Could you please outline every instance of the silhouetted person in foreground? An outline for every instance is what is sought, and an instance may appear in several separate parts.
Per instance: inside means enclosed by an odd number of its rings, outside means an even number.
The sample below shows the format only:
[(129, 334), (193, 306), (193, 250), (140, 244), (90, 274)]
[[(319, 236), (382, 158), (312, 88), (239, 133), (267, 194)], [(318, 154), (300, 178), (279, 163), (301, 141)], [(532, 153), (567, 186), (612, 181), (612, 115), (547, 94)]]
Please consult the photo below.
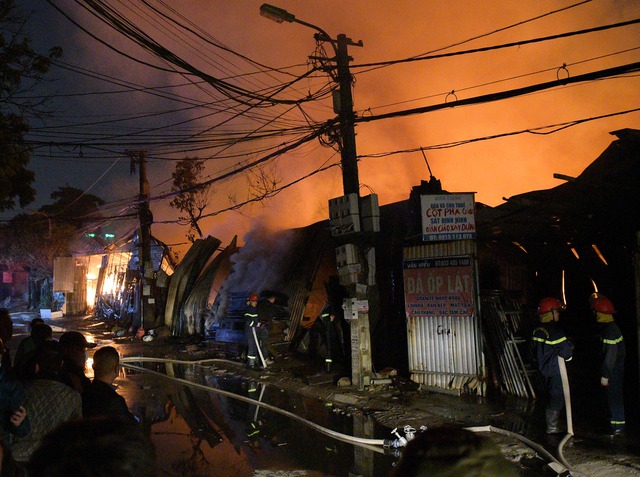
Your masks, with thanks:
[(157, 473), (155, 452), (153, 445), (142, 427), (126, 420), (107, 418), (90, 418), (65, 423), (44, 438), (40, 447), (33, 455), (27, 467), (29, 477), (156, 477)]
[[(9, 475), (15, 475), (18, 469), (18, 465), (12, 457), (10, 448), (11, 442), (11, 436), (26, 436), (30, 431), (30, 423), (25, 406), (25, 394), (22, 384), (14, 377), (5, 373), (4, 366), (0, 364), (0, 438), (2, 453), (1, 461), (2, 463), (2, 476)], [(5, 354), (5, 346), (0, 338), (0, 354)]]
[(13, 323), (7, 308), (0, 308), (0, 340), (2, 340), (3, 344), (2, 364), (5, 374), (12, 375), (13, 373), (13, 369), (8, 344), (11, 340), (13, 335)]
[(40, 443), (42, 438), (62, 422), (82, 417), (82, 401), (79, 393), (59, 381), (59, 375), (62, 363), (62, 357), (59, 347), (59, 343), (55, 341), (45, 341), (39, 345), (35, 352), (36, 377), (24, 383), (24, 387), (27, 400), (25, 405), (30, 416), (31, 432), (23, 437), (17, 437), (12, 444), (12, 451), (16, 461), (26, 463)]
[(15, 369), (19, 368), (19, 363), (23, 364), (26, 360), (25, 355), (32, 357), (35, 350), (38, 344), (34, 340), (33, 332), (36, 325), (43, 324), (46, 322), (41, 318), (38, 317), (31, 319), (29, 328), (30, 330), (30, 335), (22, 339), (19, 345), (15, 355), (13, 364)]
[[(37, 318), (32, 320), (30, 336), (23, 339), (20, 343), (13, 362), (13, 367), (16, 377), (21, 381), (35, 378), (35, 351), (40, 344), (46, 341), (52, 340), (53, 331), (50, 325), (45, 324), (43, 320)], [(38, 322), (34, 321), (41, 320)]]
[(97, 344), (88, 342), (82, 333), (75, 331), (70, 331), (62, 334), (59, 340), (63, 357), (63, 365), (61, 375), (61, 381), (82, 394), (92, 382), (85, 374), (85, 370), (87, 358), (87, 349), (94, 348)]
[(106, 346), (99, 349), (94, 353), (93, 360), (94, 378), (91, 384), (82, 395), (83, 405), (83, 415), (86, 417), (95, 417), (104, 416), (124, 419), (133, 422), (138, 422), (132, 413), (128, 409), (125, 399), (117, 393), (113, 383), (118, 376), (120, 371), (119, 356), (118, 351), (114, 348), (110, 346)]
[(398, 464), (390, 476), (394, 477), (517, 477), (519, 473), (515, 466), (505, 458), (496, 444), (486, 437), (482, 437), (475, 433), (461, 428), (450, 426), (443, 426), (425, 430), (416, 434), (415, 438), (408, 443)]

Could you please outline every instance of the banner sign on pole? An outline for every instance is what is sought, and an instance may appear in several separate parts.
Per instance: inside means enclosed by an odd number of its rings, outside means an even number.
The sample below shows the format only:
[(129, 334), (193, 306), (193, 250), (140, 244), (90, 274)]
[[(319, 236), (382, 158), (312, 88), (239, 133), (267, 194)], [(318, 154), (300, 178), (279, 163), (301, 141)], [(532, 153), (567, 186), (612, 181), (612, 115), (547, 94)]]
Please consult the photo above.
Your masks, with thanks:
[(451, 316), (460, 317), (473, 315), (475, 307), (472, 259), (468, 256), (457, 256), (452, 257), (411, 260), (404, 260), (403, 266), (406, 317), (437, 316)]
[(424, 241), (434, 241), (467, 240), (476, 238), (475, 206), (474, 193), (465, 193), (461, 194), (421, 195), (422, 235)]

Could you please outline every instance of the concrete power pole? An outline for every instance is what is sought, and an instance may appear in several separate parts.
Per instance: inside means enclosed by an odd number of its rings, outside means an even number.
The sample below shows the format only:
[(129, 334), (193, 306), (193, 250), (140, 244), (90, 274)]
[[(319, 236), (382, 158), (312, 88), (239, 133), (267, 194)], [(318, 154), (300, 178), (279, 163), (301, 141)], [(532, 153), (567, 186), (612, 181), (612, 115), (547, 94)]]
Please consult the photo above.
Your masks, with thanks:
[[(352, 60), (348, 53), (348, 46), (363, 46), (361, 41), (355, 43), (344, 34), (338, 34), (336, 44), (337, 80), (339, 84), (339, 102), (336, 106), (340, 124), (341, 152), (341, 162), (343, 173), (344, 198), (337, 198), (339, 202), (343, 199), (350, 210), (357, 210), (354, 219), (354, 233), (347, 235), (355, 241), (355, 246), (348, 244), (335, 250), (338, 256), (343, 254), (343, 250), (355, 250), (358, 271), (356, 280), (348, 279), (347, 289), (350, 297), (344, 302), (345, 318), (349, 320), (351, 333), (352, 383), (360, 389), (370, 384), (372, 376), (372, 360), (368, 305), (369, 285), (373, 284), (370, 279), (375, 273), (375, 249), (369, 244), (365, 244), (365, 236), (363, 232), (366, 228), (362, 219), (362, 208), (360, 195), (355, 134), (355, 114), (353, 109), (352, 78), (348, 63)], [(335, 208), (332, 213), (330, 204), (330, 216), (335, 215)]]
[(138, 246), (139, 250), (140, 295), (140, 328), (155, 326), (155, 313), (154, 274), (153, 265), (151, 259), (151, 225), (153, 221), (153, 217), (149, 207), (149, 185), (147, 177), (146, 156), (146, 150), (126, 151), (131, 158), (132, 170), (136, 163), (139, 169), (139, 203), (138, 207), (140, 227), (139, 240)]
[(349, 67), (350, 58), (348, 52), (348, 46), (362, 46), (362, 42), (355, 43), (343, 34), (337, 35), (337, 42), (336, 57), (339, 88), (339, 98), (338, 113), (340, 121), (340, 133), (342, 142), (341, 149), (341, 161), (343, 172), (343, 189), (345, 195), (354, 193), (359, 195), (359, 183), (356, 148), (353, 104), (352, 89), (352, 77)]

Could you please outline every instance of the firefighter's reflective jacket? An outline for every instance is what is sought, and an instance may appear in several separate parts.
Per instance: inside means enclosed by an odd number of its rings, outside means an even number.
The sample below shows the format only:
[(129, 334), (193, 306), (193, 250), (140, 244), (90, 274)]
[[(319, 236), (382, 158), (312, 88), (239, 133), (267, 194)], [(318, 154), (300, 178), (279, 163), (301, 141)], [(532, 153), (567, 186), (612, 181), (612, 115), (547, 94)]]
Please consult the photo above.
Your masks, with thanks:
[(626, 352), (622, 334), (616, 322), (600, 323), (600, 335), (603, 345), (603, 361), (601, 373), (601, 377), (611, 378), (617, 365), (624, 362)]
[(245, 319), (245, 325), (251, 327), (255, 327), (259, 324), (258, 317), (258, 312), (256, 307), (250, 306), (249, 307), (245, 313), (244, 317)]
[(535, 345), (537, 361), (540, 372), (543, 376), (549, 377), (560, 374), (557, 356), (561, 356), (566, 361), (571, 361), (573, 352), (573, 346), (566, 336), (561, 327), (555, 322), (542, 323), (543, 324), (534, 330), (532, 339)]

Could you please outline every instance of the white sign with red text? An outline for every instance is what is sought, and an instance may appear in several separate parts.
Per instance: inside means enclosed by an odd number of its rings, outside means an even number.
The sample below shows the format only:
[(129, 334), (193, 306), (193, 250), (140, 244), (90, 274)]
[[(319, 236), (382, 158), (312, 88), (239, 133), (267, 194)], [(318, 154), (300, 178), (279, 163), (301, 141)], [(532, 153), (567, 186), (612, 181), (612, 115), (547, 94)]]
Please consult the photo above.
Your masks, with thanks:
[(464, 193), (462, 194), (447, 194), (421, 195), (422, 235), (424, 240), (429, 242), (436, 241), (476, 239), (475, 206), (474, 193)]

